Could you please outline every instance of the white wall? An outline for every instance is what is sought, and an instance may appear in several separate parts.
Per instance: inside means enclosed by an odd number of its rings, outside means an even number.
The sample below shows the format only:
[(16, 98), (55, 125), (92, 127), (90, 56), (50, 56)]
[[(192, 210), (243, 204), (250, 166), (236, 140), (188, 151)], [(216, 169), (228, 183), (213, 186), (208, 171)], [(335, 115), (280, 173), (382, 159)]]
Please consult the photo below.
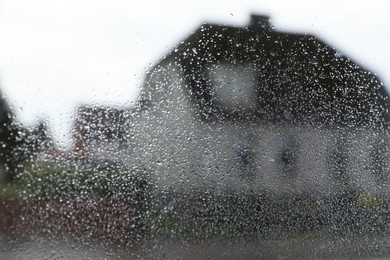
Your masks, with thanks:
[[(342, 136), (346, 137), (346, 178), (349, 186), (368, 192), (389, 192), (388, 182), (378, 183), (368, 166), (375, 139), (382, 138), (383, 134), (364, 129), (344, 130), (339, 128), (280, 125), (260, 122), (254, 125), (249, 123), (233, 122), (207, 123), (201, 120), (189, 97), (180, 74), (180, 67), (166, 61), (153, 71), (144, 89), (143, 95), (150, 98), (150, 109), (139, 112), (132, 127), (134, 132), (134, 162), (145, 167), (154, 173), (157, 189), (162, 190), (178, 190), (183, 191), (210, 190), (214, 192), (229, 190), (246, 193), (251, 192), (268, 192), (279, 195), (287, 195), (307, 193), (320, 196), (331, 196), (341, 189), (342, 185), (332, 173), (329, 163), (332, 150), (332, 140)], [(280, 141), (287, 136), (294, 136), (296, 143), (296, 176), (285, 176), (280, 158)], [(253, 160), (251, 168), (252, 174), (248, 174), (237, 163), (235, 148), (239, 139), (249, 137), (252, 149)], [(389, 142), (388, 133), (384, 138)]]

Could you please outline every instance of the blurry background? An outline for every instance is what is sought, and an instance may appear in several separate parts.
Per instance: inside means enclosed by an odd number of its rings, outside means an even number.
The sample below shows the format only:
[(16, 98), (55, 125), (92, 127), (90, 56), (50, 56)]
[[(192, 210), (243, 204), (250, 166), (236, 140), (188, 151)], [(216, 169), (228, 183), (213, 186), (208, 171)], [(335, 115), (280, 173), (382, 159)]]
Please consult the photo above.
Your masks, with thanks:
[(204, 22), (242, 26), (247, 24), (251, 13), (270, 15), (273, 24), (277, 30), (302, 32), (314, 34), (370, 70), (377, 73), (386, 85), (390, 84), (390, 24), (389, 7), (386, 1), (342, 1), (338, 0), (320, 1), (307, 0), (293, 1), (265, 1), (251, 0), (229, 1), (178, 1), (74, 0), (0, 0), (0, 89), (15, 113), (18, 121), (27, 126), (35, 125), (40, 119), (46, 121), (56, 145), (63, 149), (71, 147), (71, 127), (74, 122), (75, 109), (81, 104), (130, 107), (136, 99), (146, 71), (183, 39)]

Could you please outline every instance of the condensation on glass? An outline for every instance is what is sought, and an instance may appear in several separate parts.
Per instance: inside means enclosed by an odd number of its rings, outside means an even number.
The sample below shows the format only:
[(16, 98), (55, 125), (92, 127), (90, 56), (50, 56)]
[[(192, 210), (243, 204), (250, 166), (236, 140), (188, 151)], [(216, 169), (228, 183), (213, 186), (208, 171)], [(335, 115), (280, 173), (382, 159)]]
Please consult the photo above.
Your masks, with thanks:
[[(16, 137), (11, 154), (24, 156), (20, 166), (10, 174), (1, 194), (2, 216), (6, 221), (0, 222), (0, 244), (16, 245), (38, 256), (58, 256), (60, 251), (64, 257), (89, 256), (88, 245), (94, 248), (92, 257), (115, 255), (119, 258), (137, 257), (221, 257), (221, 252), (241, 258), (289, 258), (377, 256), (388, 256), (388, 249), (378, 247), (388, 234), (389, 212), (389, 95), (378, 77), (325, 43), (314, 35), (283, 32), (273, 29), (267, 17), (254, 15), (248, 27), (235, 27), (224, 25), (204, 24), (155, 64), (147, 73), (137, 104), (132, 108), (81, 107), (77, 110), (73, 132), (75, 144), (72, 151), (60, 154), (52, 150), (43, 126), (33, 133), (20, 129), (1, 141), (4, 148), (12, 143), (8, 141)], [(42, 246), (36, 238), (49, 242), (49, 247)], [(0, 168), (0, 179), (6, 180), (5, 170)], [(301, 246), (309, 240), (310, 248)], [(4, 250), (11, 257), (13, 252)], [(371, 236), (368, 243), (366, 233)]]

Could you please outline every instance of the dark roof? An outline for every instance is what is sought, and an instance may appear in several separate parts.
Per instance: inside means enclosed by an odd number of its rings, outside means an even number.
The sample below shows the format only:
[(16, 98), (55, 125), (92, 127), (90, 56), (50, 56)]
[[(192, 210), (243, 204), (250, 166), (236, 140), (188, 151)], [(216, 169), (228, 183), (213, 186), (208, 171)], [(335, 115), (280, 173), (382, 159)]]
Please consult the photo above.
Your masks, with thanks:
[[(238, 28), (226, 26), (205, 24), (170, 53), (165, 59), (180, 64), (185, 77), (189, 92), (201, 115), (204, 120), (241, 120), (281, 122), (296, 124), (323, 124), (333, 126), (344, 126), (387, 127), (389, 120), (389, 97), (383, 85), (375, 75), (354, 62), (323, 42), (315, 36), (303, 34), (286, 33), (273, 30), (268, 21), (268, 17), (260, 16), (252, 16), (252, 22), (248, 27)], [(211, 94), (210, 82), (205, 68), (211, 64), (226, 63), (234, 64), (250, 63), (255, 66), (257, 75), (257, 104), (256, 109), (251, 111), (227, 110), (216, 101)]]

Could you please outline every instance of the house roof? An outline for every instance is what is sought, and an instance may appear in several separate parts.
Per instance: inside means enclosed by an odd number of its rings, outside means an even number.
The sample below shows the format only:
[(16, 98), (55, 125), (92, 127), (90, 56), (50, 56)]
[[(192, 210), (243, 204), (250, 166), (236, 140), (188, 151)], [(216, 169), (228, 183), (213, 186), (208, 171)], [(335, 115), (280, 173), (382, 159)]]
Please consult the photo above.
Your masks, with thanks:
[[(174, 61), (182, 67), (188, 91), (204, 120), (242, 120), (279, 122), (295, 124), (323, 124), (333, 126), (342, 126), (353, 127), (357, 126), (372, 127), (387, 127), (389, 122), (389, 96), (382, 83), (375, 75), (325, 43), (315, 36), (306, 34), (285, 33), (274, 30), (266, 16), (252, 16), (252, 20), (249, 26), (242, 28), (219, 25), (204, 24), (170, 53), (164, 60)], [(223, 64), (221, 63), (240, 64), (250, 64), (255, 68), (257, 76), (256, 87), (257, 102), (254, 110), (229, 110), (219, 104), (212, 94), (211, 82), (207, 73), (207, 69), (212, 64)]]

